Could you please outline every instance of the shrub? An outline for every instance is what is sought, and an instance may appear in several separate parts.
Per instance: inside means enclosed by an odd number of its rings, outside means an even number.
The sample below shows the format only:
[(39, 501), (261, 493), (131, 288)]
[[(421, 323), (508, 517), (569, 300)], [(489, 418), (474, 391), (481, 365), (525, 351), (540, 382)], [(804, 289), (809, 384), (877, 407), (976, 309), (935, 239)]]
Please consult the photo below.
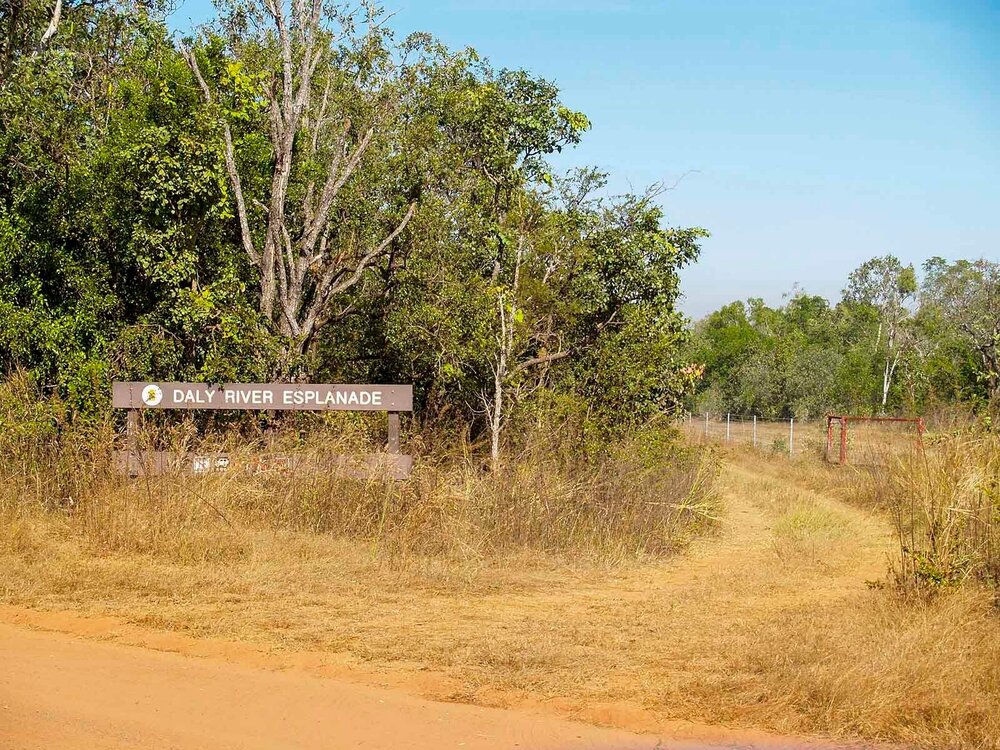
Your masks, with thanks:
[[(501, 470), (494, 473), (466, 440), (437, 441), (432, 434), (410, 436), (412, 447), (420, 450), (412, 477), (398, 482), (378, 472), (348, 472), (331, 457), (379, 451), (381, 438), (368, 422), (338, 415), (312, 420), (303, 442), (302, 421), (293, 419), (272, 433), (232, 428), (200, 435), (189, 420), (166, 425), (162, 419), (149, 419), (139, 439), (140, 448), (168, 449), (181, 453), (225, 451), (232, 459), (229, 472), (193, 476), (184, 472), (134, 479), (119, 476), (110, 458), (117, 440), (110, 418), (97, 427), (75, 425), (58, 419), (58, 403), (41, 400), (22, 384), (7, 392), (1, 419), (28, 423), (23, 411), (37, 408), (43, 426), (55, 419), (58, 428), (30, 430), (8, 440), (0, 459), (0, 520), (21, 525), (34, 514), (58, 514), (94, 554), (141, 554), (193, 560), (248, 555), (251, 535), (262, 530), (286, 530), (332, 535), (369, 544), (373, 554), (396, 556), (412, 554), (484, 559), (527, 550), (613, 560), (669, 553), (712, 524), (716, 514), (711, 486), (712, 464), (708, 455), (684, 447), (671, 430), (647, 431), (588, 455), (577, 443), (575, 433), (547, 427), (523, 434)], [(289, 455), (300, 469), (262, 469), (262, 453)], [(420, 448), (441, 443), (451, 446), (446, 450)]]
[(895, 573), (900, 586), (927, 591), (974, 582), (983, 583), (1000, 592), (1000, 437), (989, 430), (973, 428), (941, 436), (924, 453), (898, 461), (892, 470), (875, 477), (877, 500), (892, 513), (899, 542), (899, 552)]

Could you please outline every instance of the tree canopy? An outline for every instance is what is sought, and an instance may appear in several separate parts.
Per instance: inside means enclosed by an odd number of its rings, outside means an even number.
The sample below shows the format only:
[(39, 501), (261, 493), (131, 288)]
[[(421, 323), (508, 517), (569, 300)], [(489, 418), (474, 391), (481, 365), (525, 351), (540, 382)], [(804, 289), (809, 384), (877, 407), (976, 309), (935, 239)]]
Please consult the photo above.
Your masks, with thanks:
[(496, 69), (473, 50), (450, 50), (425, 33), (397, 40), (384, 17), (371, 2), (331, 6), (318, 0), (223, 0), (216, 20), (183, 36), (167, 31), (160, 2), (12, 0), (0, 14), (0, 369), (25, 371), (87, 415), (106, 409), (111, 379), (404, 381), (415, 383), (422, 417), (451, 414), (499, 442), (504, 426), (539, 403), (562, 403), (612, 429), (625, 429), (678, 406), (695, 382), (684, 354), (685, 322), (677, 310), (678, 270), (697, 258), (704, 229), (668, 226), (654, 190), (631, 195), (609, 195), (605, 175), (590, 169), (557, 176), (547, 157), (581, 142), (591, 123), (563, 102), (556, 84), (520, 69)]

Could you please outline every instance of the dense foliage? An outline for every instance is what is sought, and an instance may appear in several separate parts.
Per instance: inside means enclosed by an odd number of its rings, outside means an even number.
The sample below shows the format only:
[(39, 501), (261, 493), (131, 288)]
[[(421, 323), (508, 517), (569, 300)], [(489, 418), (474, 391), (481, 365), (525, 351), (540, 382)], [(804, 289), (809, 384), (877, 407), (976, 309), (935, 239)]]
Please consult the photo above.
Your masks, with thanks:
[(521, 70), (495, 70), (472, 50), (450, 51), (425, 34), (395, 41), (378, 10), (365, 1), (350, 9), (314, 1), (223, 0), (215, 22), (181, 40), (168, 32), (158, 0), (105, 0), (101, 2), (11, 0), (0, 14), (0, 373), (26, 372), (84, 416), (106, 409), (111, 379), (413, 381), (425, 420), (445, 413), (494, 438), (495, 450), (505, 425), (537, 404), (558, 404), (612, 429), (639, 424), (675, 406), (694, 382), (682, 358), (683, 320), (676, 310), (679, 268), (696, 259), (703, 230), (667, 228), (655, 192), (609, 197), (603, 175), (590, 170), (555, 177), (545, 157), (579, 142), (590, 122), (562, 103), (555, 85)]
[(760, 298), (726, 305), (695, 324), (691, 357), (704, 365), (704, 378), (691, 404), (695, 410), (806, 418), (837, 410), (866, 414), (893, 413), (924, 413), (940, 405), (958, 402), (987, 403), (996, 399), (1000, 385), (1000, 264), (986, 260), (949, 262), (937, 257), (925, 262), (920, 274), (891, 255), (869, 260), (851, 274), (841, 300), (832, 305), (824, 298), (796, 291), (778, 308), (767, 307)]

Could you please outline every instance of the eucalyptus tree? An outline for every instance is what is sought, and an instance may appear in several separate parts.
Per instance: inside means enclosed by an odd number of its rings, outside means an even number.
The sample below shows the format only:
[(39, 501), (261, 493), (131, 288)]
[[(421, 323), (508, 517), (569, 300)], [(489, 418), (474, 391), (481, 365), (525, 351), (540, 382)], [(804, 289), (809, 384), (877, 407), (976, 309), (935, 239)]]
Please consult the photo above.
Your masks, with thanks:
[[(478, 394), (489, 425), (493, 463), (499, 461), (500, 437), (509, 407), (518, 394), (510, 389), (525, 371), (565, 357), (567, 352), (545, 350), (518, 360), (524, 334), (526, 266), (534, 261), (538, 233), (549, 220), (551, 210), (535, 189), (554, 184), (545, 157), (577, 143), (591, 124), (584, 114), (570, 109), (560, 101), (558, 88), (552, 83), (521, 70), (494, 71), (487, 66), (478, 66), (478, 75), (468, 80), (463, 97), (444, 115), (444, 125), (452, 138), (469, 157), (468, 166), (476, 174), (472, 196), (484, 216), (482, 274), (488, 274), (481, 312), (487, 316), (485, 350), (489, 374)], [(543, 334), (537, 331), (529, 337), (537, 342)], [(548, 333), (549, 346), (554, 336)]]
[(888, 255), (868, 260), (852, 272), (844, 292), (844, 298), (846, 302), (871, 308), (877, 312), (877, 324), (872, 347), (873, 354), (880, 359), (882, 375), (880, 405), (883, 412), (887, 405), (891, 386), (902, 357), (911, 343), (907, 322), (911, 313), (910, 306), (917, 290), (917, 282), (913, 265), (905, 266), (894, 256)]
[[(665, 227), (662, 209), (655, 203), (661, 189), (654, 187), (641, 195), (603, 196), (604, 175), (592, 170), (583, 170), (556, 184), (554, 194), (540, 194), (517, 235), (512, 279), (505, 308), (511, 313), (499, 316), (498, 358), (494, 367), (493, 400), (489, 404), (492, 456), (498, 456), (503, 409), (514, 407), (528, 395), (546, 387), (580, 398), (605, 433), (636, 426), (653, 416), (671, 410), (692, 384), (681, 349), (686, 336), (684, 319), (675, 308), (679, 293), (679, 269), (698, 258), (700, 239), (708, 234), (700, 228)], [(500, 398), (508, 392), (507, 405)]]
[(950, 263), (941, 258), (932, 258), (924, 264), (925, 277), (921, 293), (921, 306), (938, 321), (937, 337), (959, 342), (972, 354), (976, 376), (985, 387), (988, 396), (994, 399), (1000, 392), (1000, 264), (986, 259), (960, 260)]
[(314, 0), (228, 0), (221, 4), (218, 24), (182, 48), (205, 102), (215, 114), (222, 135), (223, 153), (243, 250), (258, 275), (258, 310), (287, 340), (286, 372), (292, 372), (321, 327), (344, 312), (346, 293), (364, 280), (367, 270), (391, 256), (417, 209), (419, 184), (406, 184), (384, 168), (403, 147), (407, 107), (414, 102), (407, 86), (406, 60), (399, 57), (377, 8), (367, 1), (349, 7)]
[(434, 52), (411, 86), (413, 104), (409, 111), (410, 142), (418, 142), (426, 155), (420, 167), (422, 209), (411, 229), (413, 245), (397, 278), (378, 281), (394, 294), (374, 312), (384, 329), (386, 347), (421, 368), (433, 368), (434, 377), (413, 373), (440, 397), (445, 389), (472, 414), (484, 418), (497, 454), (505, 417), (519, 396), (520, 373), (548, 362), (548, 356), (535, 354), (519, 360), (527, 268), (536, 259), (536, 244), (550, 222), (553, 205), (541, 194), (552, 181), (544, 158), (578, 141), (589, 124), (585, 116), (562, 105), (556, 85), (520, 70), (495, 70), (472, 50), (448, 54), (424, 41), (420, 47)]
[[(13, 67), (23, 58), (37, 55), (46, 48), (57, 32), (63, 16), (64, 0), (6, 0), (0, 6), (0, 86), (5, 81)], [(68, 10), (73, 11), (85, 4), (68, 2)], [(89, 12), (96, 3), (88, 3), (85, 12)]]

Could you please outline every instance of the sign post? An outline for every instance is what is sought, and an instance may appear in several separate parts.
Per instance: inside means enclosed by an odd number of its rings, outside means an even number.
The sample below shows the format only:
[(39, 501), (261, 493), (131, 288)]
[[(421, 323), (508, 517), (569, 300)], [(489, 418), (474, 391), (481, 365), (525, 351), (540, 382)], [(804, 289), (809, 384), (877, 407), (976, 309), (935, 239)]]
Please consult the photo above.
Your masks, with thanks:
[[(386, 411), (388, 419), (387, 460), (389, 470), (399, 479), (408, 476), (412, 467), (412, 457), (400, 454), (400, 412), (412, 412), (412, 385), (305, 384), (214, 384), (171, 382), (114, 382), (113, 387), (113, 407), (128, 410), (126, 434), (127, 450), (118, 460), (128, 474), (161, 473), (170, 465), (170, 455), (161, 451), (153, 452), (148, 467), (139, 460), (137, 437), (138, 414), (142, 411), (168, 409), (330, 411)], [(197, 473), (230, 465), (227, 457), (195, 457), (191, 470)], [(368, 464), (377, 463), (379, 456), (366, 458)], [(342, 464), (348, 457), (337, 457)]]

